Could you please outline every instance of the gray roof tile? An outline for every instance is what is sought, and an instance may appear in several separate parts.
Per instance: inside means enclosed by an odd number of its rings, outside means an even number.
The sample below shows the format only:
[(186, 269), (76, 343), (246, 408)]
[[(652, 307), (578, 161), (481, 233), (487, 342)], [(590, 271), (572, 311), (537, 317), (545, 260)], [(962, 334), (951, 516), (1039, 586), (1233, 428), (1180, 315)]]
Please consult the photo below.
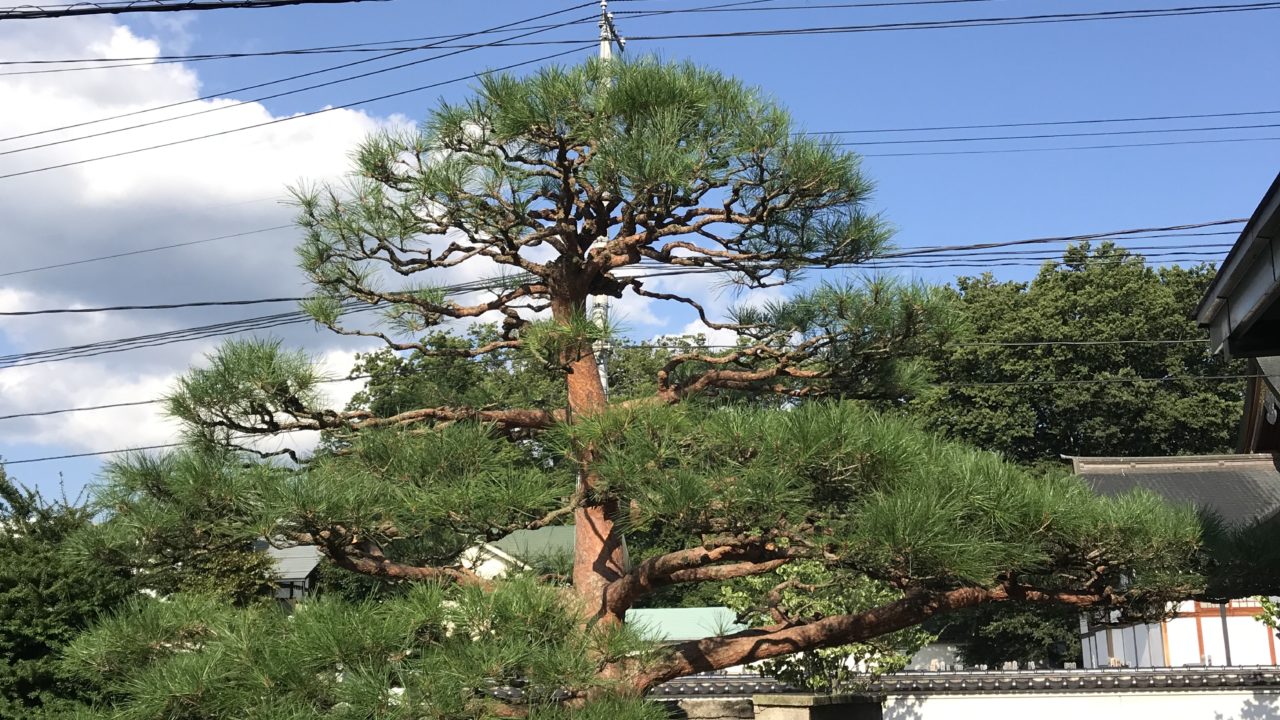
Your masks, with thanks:
[(1135, 489), (1145, 489), (1176, 503), (1188, 504), (1214, 513), (1230, 524), (1249, 524), (1267, 519), (1280, 513), (1280, 464), (1274, 456), (1266, 454), (1143, 458), (1072, 458), (1075, 471), (1102, 495), (1119, 495)]

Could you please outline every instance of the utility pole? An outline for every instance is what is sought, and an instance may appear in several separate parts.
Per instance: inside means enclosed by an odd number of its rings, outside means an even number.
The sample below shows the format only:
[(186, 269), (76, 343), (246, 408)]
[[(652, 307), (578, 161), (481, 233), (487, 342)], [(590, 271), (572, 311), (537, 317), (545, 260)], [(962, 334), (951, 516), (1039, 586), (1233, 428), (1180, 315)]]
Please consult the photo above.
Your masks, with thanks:
[[(613, 44), (617, 43), (620, 55), (625, 49), (625, 39), (618, 35), (612, 15), (608, 9), (608, 0), (600, 0), (601, 18), (599, 22), (600, 34), (600, 60), (607, 62), (613, 60)], [(608, 396), (608, 369), (612, 346), (607, 337), (593, 343), (593, 353), (596, 360), (601, 382), (606, 396)], [(608, 328), (609, 300), (606, 294), (591, 297), (590, 317), (595, 324), (603, 328)], [(590, 248), (591, 253), (602, 252), (608, 241), (607, 237), (602, 236), (597, 238)]]

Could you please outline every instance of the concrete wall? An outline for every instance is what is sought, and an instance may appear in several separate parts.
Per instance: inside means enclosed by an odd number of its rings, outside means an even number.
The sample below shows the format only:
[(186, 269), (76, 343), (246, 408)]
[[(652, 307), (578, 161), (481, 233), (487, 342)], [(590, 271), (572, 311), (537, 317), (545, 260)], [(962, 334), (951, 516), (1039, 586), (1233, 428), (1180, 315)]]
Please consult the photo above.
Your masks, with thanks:
[(994, 718), (1032, 718), (1036, 720), (1080, 720), (1084, 718), (1117, 718), (1171, 720), (1280, 720), (1280, 688), (1218, 691), (1140, 692), (1032, 694), (916, 695), (889, 696), (883, 705), (882, 720), (990, 720)]

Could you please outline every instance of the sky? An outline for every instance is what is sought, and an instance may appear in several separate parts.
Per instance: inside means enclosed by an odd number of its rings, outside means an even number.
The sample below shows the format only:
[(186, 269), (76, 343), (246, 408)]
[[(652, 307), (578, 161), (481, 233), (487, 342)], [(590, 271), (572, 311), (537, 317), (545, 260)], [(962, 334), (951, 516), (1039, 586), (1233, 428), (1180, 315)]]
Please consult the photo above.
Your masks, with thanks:
[[(280, 201), (292, 184), (342, 178), (352, 149), (371, 131), (412, 128), (439, 99), (465, 98), (467, 81), (369, 102), (364, 101), (571, 49), (571, 44), (421, 51), (253, 90), (240, 88), (373, 56), (369, 53), (298, 55), (171, 63), (149, 61), (159, 55), (258, 52), (472, 32), (575, 5), (569, 2), (391, 0), (348, 4), (0, 22), (0, 61), (136, 56), (130, 67), (12, 75), (67, 65), (0, 65), (0, 139), (174, 103), (168, 110), (0, 143), (0, 153), (200, 110), (195, 117), (0, 156), (0, 176), (273, 121), (280, 122), (162, 149), (0, 179), (0, 311), (299, 296), (309, 291), (291, 251), (299, 233), (289, 228), (38, 272), (17, 271), (98, 256), (290, 225), (294, 210)], [(1176, 0), (974, 0), (877, 7), (817, 7), (845, 3), (768, 0), (751, 7), (782, 6), (784, 10), (648, 15), (636, 13), (714, 5), (718, 0), (615, 0), (611, 6), (629, 57), (652, 54), (709, 65), (759, 87), (790, 108), (800, 128), (820, 132), (1204, 114), (1280, 111), (1273, 92), (1280, 10), (1117, 21), (767, 37), (644, 40), (646, 36), (874, 24), (1184, 6)], [(1280, 127), (1156, 134), (954, 142), (959, 137), (1280, 124), (1280, 114), (1158, 122), (848, 135), (878, 189), (872, 206), (894, 225), (900, 247), (980, 243), (1248, 217), (1280, 167), (1280, 141), (1267, 141), (978, 154), (902, 155), (912, 153), (1029, 149), (1201, 139), (1280, 138)], [(0, 415), (155, 399), (217, 346), (214, 339), (0, 370)], [(9, 461), (173, 442), (180, 430), (153, 405), (0, 421), (0, 455)], [(288, 311), (289, 304), (244, 307), (0, 318), (0, 356)], [(100, 457), (10, 465), (9, 474), (48, 493), (78, 493), (100, 470)], [(375, 347), (305, 325), (270, 331), (286, 345), (305, 349), (335, 376), (345, 375), (355, 353)], [(622, 323), (637, 338), (697, 329), (687, 316), (632, 298), (621, 303)], [(581, 50), (556, 62), (571, 62), (596, 52), (594, 9), (587, 6), (539, 22), (582, 20), (525, 39), (583, 40)], [(1034, 267), (954, 266), (896, 272), (935, 283), (990, 270), (1003, 279), (1028, 279)], [(303, 92), (265, 98), (312, 84), (446, 53), (452, 56)], [(346, 401), (356, 384), (336, 383), (327, 388), (336, 407)], [(1194, 249), (1232, 237), (1191, 237), (1174, 241)], [(289, 121), (283, 118), (328, 107), (340, 109)], [(713, 308), (730, 301), (704, 287)], [(949, 139), (953, 142), (902, 144), (906, 139)]]

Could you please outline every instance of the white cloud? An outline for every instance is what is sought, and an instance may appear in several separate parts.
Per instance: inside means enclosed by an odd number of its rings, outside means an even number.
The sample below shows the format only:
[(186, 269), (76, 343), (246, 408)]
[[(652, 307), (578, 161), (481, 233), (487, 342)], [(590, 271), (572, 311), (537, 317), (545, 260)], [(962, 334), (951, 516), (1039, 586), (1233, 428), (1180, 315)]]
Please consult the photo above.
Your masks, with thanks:
[[(294, 210), (274, 201), (299, 180), (335, 179), (349, 168), (349, 151), (371, 131), (409, 125), (402, 117), (378, 118), (353, 109), (335, 111), (163, 149), (0, 181), (2, 272), (290, 224)], [(0, 75), (0, 139), (180, 102), (182, 106), (86, 126), (0, 142), (0, 153), (198, 111), (215, 110), (197, 117), (1, 156), (0, 174), (60, 164), (279, 119), (260, 103), (233, 106), (233, 99), (195, 101), (203, 91), (197, 72), (180, 64), (149, 64), (136, 67), (35, 75)], [(305, 295), (308, 288), (292, 253), (299, 233), (289, 229), (153, 253), (0, 278), (0, 311)], [(178, 375), (203, 361), (217, 339), (68, 361), (0, 369), (0, 415), (148, 400), (165, 395)], [(8, 354), (91, 343), (292, 310), (291, 304), (231, 308), (0, 318), (0, 352)], [(177, 438), (178, 428), (156, 404), (7, 421), (0, 428), (0, 450), (20, 442), (74, 452), (168, 443)], [(142, 57), (181, 51), (190, 27), (158, 24), (167, 46), (105, 17), (0, 26), (0, 55), (8, 59), (105, 56)], [(368, 346), (306, 324), (269, 330), (288, 346), (308, 347), (335, 377), (349, 372), (353, 349)], [(343, 407), (359, 383), (327, 384), (334, 407)]]

